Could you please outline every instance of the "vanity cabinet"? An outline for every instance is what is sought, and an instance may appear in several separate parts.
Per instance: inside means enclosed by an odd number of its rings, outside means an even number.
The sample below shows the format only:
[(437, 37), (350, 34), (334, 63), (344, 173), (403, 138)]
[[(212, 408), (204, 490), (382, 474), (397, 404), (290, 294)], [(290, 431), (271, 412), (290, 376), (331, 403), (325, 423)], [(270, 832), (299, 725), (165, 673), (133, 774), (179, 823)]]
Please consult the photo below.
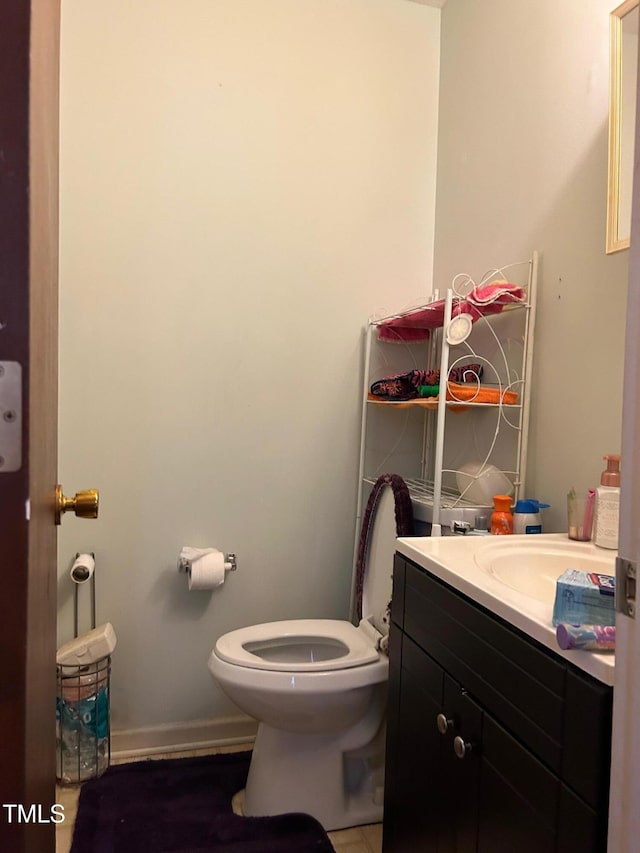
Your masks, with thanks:
[(612, 689), (602, 684), (402, 556), (395, 555), (391, 635), (383, 853), (591, 853), (606, 852), (611, 727)]

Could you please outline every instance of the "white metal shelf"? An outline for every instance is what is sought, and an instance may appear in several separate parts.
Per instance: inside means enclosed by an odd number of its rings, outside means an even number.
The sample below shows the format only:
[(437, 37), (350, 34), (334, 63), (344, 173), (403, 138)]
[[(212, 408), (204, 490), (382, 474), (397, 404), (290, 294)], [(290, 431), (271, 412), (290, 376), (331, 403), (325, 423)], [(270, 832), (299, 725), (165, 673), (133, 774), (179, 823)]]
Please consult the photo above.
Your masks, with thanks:
[[(436, 411), (438, 407), (438, 401), (434, 398), (427, 398), (430, 402), (419, 400), (396, 401), (388, 400), (367, 400), (368, 403), (374, 406), (385, 406), (398, 408), (419, 408)], [(465, 409), (482, 408), (494, 408), (521, 409), (523, 404), (517, 403), (483, 402), (445, 400), (445, 406), (452, 409), (459, 408)]]
[[(481, 465), (494, 465), (493, 457), (508, 456), (507, 464), (497, 466), (512, 482), (516, 500), (523, 493), (526, 469), (537, 280), (538, 255), (534, 252), (529, 260), (509, 265), (487, 275), (477, 287), (467, 275), (456, 276), (442, 300), (438, 294), (424, 305), (384, 317), (369, 320), (366, 337), (359, 480), (355, 553), (357, 549), (365, 489), (374, 484), (379, 474), (395, 472), (401, 475), (409, 487), (416, 517), (431, 524), (431, 535), (441, 535), (443, 526), (450, 526), (453, 521), (473, 522), (476, 515), (487, 514), (491, 507), (470, 503), (451, 487), (458, 465), (444, 466), (445, 432), (455, 435), (468, 427), (453, 424), (478, 423), (477, 418), (493, 420), (491, 414), (449, 419), (446, 413), (496, 411), (494, 433), (490, 438), (487, 452), (479, 454)], [(478, 388), (517, 392), (517, 399), (511, 402), (449, 399), (451, 392), (434, 397), (399, 400), (371, 399), (369, 392), (372, 379), (381, 379), (370, 374), (381, 366), (372, 362), (372, 347), (387, 347), (397, 352), (399, 343), (376, 340), (379, 327), (385, 325), (399, 331), (410, 329), (429, 330), (430, 338), (425, 348), (417, 352), (415, 342), (400, 342), (410, 351), (413, 367), (440, 371), (444, 387), (454, 367), (463, 366), (471, 359), (481, 361), (486, 383), (478, 382)], [(416, 464), (405, 467), (420, 467), (420, 475), (394, 468), (394, 454), (408, 455), (406, 448), (397, 449), (407, 429), (406, 421), (380, 465), (369, 464), (367, 443), (368, 419), (378, 410), (423, 410), (422, 438), (413, 455)], [(510, 287), (501, 276), (505, 270), (514, 271), (515, 279), (521, 281), (517, 302), (503, 304), (499, 312), (494, 304), (478, 305), (475, 300), (494, 285)], [(449, 343), (446, 331), (456, 314), (474, 312), (469, 337)], [(512, 320), (518, 335), (507, 332), (513, 313), (525, 312)], [(413, 438), (420, 424), (411, 418)], [(470, 443), (462, 438), (460, 450)], [(388, 422), (385, 428), (394, 431)]]
[[(473, 524), (478, 515), (488, 515), (492, 508), (486, 505), (471, 502), (461, 497), (459, 492), (452, 489), (442, 488), (440, 496), (440, 506), (441, 522), (448, 525), (453, 521), (461, 521)], [(434, 482), (417, 478), (403, 478), (408, 488), (413, 504), (415, 518), (426, 523), (433, 523), (434, 501)], [(371, 486), (375, 485), (375, 479), (364, 477), (364, 483)]]

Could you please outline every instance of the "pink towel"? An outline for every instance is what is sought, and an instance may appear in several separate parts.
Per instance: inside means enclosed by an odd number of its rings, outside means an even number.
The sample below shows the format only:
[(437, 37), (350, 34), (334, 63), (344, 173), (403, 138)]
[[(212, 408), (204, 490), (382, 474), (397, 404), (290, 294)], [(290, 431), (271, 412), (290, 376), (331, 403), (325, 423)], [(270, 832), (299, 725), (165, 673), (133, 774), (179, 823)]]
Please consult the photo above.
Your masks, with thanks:
[(525, 295), (522, 288), (504, 281), (496, 281), (479, 287), (475, 287), (467, 297), (467, 300), (478, 306), (486, 306), (490, 304), (498, 304), (502, 306), (516, 302), (525, 302)]
[[(443, 327), (444, 318), (445, 300), (438, 300), (423, 308), (417, 309), (402, 316), (381, 322), (378, 326), (378, 336), (380, 340), (407, 343), (427, 340), (431, 329)], [(500, 281), (473, 288), (470, 294), (463, 299), (455, 300), (452, 309), (452, 316), (465, 313), (470, 314), (473, 322), (487, 314), (500, 313), (506, 305), (516, 302), (524, 302), (526, 298), (523, 288), (509, 283)]]

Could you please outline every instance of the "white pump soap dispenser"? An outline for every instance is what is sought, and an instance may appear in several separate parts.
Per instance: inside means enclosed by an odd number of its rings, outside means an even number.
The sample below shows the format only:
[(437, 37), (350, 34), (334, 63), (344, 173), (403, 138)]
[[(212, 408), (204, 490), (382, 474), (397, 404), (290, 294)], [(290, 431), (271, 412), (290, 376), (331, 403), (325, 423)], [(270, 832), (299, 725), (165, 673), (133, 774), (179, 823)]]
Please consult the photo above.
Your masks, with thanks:
[(595, 521), (594, 544), (602, 548), (613, 549), (618, 549), (618, 537), (620, 494), (620, 456), (616, 454), (610, 454), (603, 457), (607, 462), (607, 467), (601, 474), (601, 484), (596, 491)]

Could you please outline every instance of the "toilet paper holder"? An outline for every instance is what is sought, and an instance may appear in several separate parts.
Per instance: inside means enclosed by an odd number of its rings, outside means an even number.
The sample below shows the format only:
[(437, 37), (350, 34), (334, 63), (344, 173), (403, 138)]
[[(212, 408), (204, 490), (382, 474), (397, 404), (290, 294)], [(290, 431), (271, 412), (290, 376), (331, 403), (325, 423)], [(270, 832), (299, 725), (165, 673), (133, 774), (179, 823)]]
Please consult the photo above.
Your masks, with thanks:
[[(224, 564), (225, 572), (234, 571), (237, 569), (237, 561), (235, 553), (227, 553), (224, 558), (225, 566)], [(179, 555), (178, 562), (178, 571), (187, 573), (190, 571), (193, 561)]]

